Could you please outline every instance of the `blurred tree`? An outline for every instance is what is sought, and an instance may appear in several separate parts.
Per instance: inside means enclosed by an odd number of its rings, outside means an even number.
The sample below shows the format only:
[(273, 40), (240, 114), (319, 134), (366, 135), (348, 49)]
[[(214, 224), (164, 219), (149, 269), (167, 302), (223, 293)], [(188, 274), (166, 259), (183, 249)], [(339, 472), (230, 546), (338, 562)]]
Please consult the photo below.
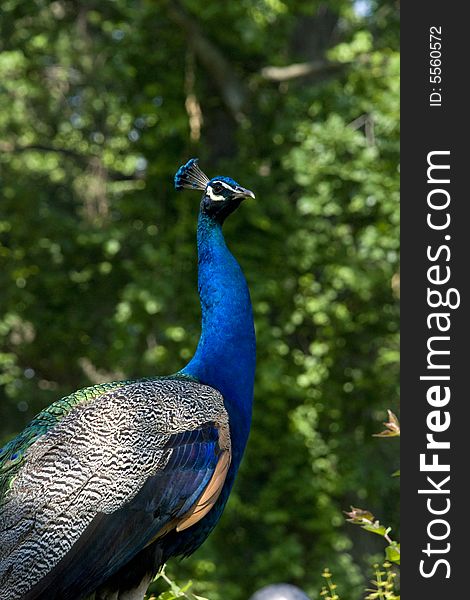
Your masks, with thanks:
[(43, 406), (79, 387), (103, 380), (173, 372), (193, 354), (200, 327), (196, 286), (195, 229), (198, 201), (174, 194), (171, 181), (176, 168), (190, 156), (200, 156), (205, 172), (227, 172), (257, 192), (258, 201), (245, 206), (229, 224), (226, 236), (245, 270), (251, 287), (256, 318), (259, 352), (253, 431), (236, 490), (216, 532), (194, 558), (168, 567), (178, 577), (194, 577), (194, 590), (215, 600), (243, 600), (261, 586), (281, 579), (299, 585), (311, 595), (321, 587), (321, 570), (327, 564), (351, 600), (359, 597), (364, 585), (364, 555), (381, 547), (344, 526), (341, 509), (363, 504), (390, 522), (398, 522), (389, 464), (394, 450), (371, 440), (386, 407), (396, 408), (398, 389), (398, 3), (390, 1), (248, 0), (223, 4), (214, 0), (158, 1), (4, 0), (0, 22), (0, 414), (0, 439), (12, 436)]

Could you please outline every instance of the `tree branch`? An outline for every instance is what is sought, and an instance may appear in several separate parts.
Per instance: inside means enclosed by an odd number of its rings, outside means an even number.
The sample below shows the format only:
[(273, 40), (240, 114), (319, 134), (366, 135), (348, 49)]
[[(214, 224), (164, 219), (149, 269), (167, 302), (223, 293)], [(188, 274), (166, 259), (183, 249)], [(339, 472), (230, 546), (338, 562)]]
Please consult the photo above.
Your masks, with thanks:
[(224, 102), (231, 115), (238, 121), (244, 118), (243, 110), (247, 101), (248, 93), (242, 81), (235, 75), (233, 67), (216, 46), (203, 35), (202, 31), (193, 18), (185, 12), (179, 4), (172, 2), (168, 8), (168, 14), (172, 21), (180, 27), (186, 34), (188, 42), (200, 62), (212, 77), (214, 83), (217, 87)]
[(321, 60), (311, 61), (312, 62), (296, 63), (284, 67), (268, 66), (261, 69), (260, 73), (263, 78), (272, 81), (280, 82), (310, 76), (316, 76), (323, 75), (343, 69), (346, 65), (343, 63), (337, 63)]

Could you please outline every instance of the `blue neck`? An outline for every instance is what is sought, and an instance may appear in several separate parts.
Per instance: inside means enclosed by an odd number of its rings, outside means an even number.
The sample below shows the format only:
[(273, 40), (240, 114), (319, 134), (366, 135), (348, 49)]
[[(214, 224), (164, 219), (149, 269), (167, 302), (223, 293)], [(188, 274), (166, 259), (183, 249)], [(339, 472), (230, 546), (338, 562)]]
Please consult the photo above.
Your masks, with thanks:
[(237, 432), (241, 452), (246, 442), (250, 426), (255, 366), (255, 337), (251, 303), (246, 281), (239, 265), (227, 248), (220, 225), (208, 216), (200, 214), (198, 222), (198, 255), (199, 259), (198, 284), (202, 313), (202, 332), (196, 352), (193, 358), (181, 372), (195, 377), (200, 381), (219, 390), (223, 396), (233, 427)]

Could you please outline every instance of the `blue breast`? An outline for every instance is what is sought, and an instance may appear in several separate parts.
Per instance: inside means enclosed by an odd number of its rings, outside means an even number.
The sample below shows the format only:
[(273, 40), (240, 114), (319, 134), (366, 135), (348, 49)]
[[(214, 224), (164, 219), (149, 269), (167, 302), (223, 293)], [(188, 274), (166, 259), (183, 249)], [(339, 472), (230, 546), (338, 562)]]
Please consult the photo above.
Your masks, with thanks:
[(177, 534), (173, 532), (167, 536), (163, 551), (166, 558), (178, 554), (189, 555), (204, 541), (219, 520), (229, 496), (247, 442), (251, 421), (256, 353), (255, 335), (251, 302), (248, 287), (240, 266), (227, 248), (220, 225), (201, 213), (198, 224), (198, 255), (199, 259), (198, 282), (202, 313), (202, 332), (196, 352), (193, 358), (181, 372), (221, 391), (229, 417), (232, 452), (232, 462), (221, 495), (212, 510), (197, 525)]

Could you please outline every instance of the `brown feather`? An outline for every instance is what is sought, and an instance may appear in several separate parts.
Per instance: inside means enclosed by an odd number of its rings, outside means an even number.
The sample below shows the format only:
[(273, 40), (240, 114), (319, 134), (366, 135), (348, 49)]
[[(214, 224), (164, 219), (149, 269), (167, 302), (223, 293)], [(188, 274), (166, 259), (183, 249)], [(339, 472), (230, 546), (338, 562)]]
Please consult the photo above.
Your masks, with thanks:
[(190, 527), (200, 520), (212, 509), (220, 494), (224, 484), (231, 461), (231, 456), (230, 451), (224, 450), (221, 454), (213, 474), (208, 484), (203, 493), (195, 504), (179, 523), (176, 528), (177, 531), (181, 531)]

